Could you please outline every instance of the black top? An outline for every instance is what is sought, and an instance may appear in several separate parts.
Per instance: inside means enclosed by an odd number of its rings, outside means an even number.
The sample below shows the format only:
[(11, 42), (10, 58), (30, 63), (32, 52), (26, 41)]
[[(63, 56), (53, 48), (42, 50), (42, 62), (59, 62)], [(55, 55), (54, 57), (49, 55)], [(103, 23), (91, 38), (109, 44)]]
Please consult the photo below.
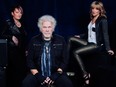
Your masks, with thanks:
[(15, 25), (14, 22), (9, 20), (10, 21), (7, 21), (6, 25), (2, 33), (2, 38), (9, 40), (8, 41), (8, 45), (9, 49), (11, 49), (15, 47), (16, 47), (16, 46), (12, 40), (12, 36), (14, 36), (18, 39), (19, 45), (18, 43), (18, 48), (22, 49), (26, 49), (25, 48), (26, 41), (25, 43), (26, 39), (26, 33), (24, 29), (25, 28), (21, 26), (20, 28)]

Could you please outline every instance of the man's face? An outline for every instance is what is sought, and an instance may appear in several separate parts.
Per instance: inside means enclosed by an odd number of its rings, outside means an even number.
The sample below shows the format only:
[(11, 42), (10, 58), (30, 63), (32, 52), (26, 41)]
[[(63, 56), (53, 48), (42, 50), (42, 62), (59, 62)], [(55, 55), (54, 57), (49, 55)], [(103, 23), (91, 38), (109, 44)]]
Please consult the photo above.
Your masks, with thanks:
[(48, 21), (44, 21), (42, 24), (41, 33), (42, 31), (43, 37), (43, 38), (47, 40), (48, 38), (48, 40), (51, 39), (54, 28), (53, 30), (53, 24), (52, 23)]

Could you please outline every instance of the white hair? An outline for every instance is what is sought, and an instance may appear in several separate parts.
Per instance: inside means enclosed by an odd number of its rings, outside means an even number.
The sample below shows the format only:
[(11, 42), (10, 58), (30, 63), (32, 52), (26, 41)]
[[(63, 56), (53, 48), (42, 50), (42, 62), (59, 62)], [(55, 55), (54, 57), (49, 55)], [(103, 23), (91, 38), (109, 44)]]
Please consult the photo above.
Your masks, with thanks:
[(46, 21), (48, 21), (52, 23), (53, 25), (53, 30), (56, 26), (56, 21), (54, 17), (50, 15), (45, 15), (41, 16), (38, 20), (37, 24), (40, 30), (42, 27), (42, 23)]

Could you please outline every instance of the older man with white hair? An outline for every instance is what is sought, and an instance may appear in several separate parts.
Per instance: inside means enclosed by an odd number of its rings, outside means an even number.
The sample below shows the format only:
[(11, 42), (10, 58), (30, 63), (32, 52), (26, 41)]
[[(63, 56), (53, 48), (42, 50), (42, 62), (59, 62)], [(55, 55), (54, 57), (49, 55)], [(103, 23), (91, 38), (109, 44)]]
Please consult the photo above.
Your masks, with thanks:
[(67, 50), (66, 43), (63, 37), (59, 35), (57, 35), (53, 33), (56, 26), (56, 19), (49, 15), (45, 15), (41, 17), (40, 17), (37, 24), (40, 30), (41, 34), (38, 35), (33, 37), (30, 42), (28, 51), (27, 62), (28, 67), (30, 71), (30, 72), (24, 80), (22, 86), (25, 87), (40, 87), (38, 86), (46, 87), (50, 87), (51, 85), (55, 85), (57, 87), (73, 87), (72, 84), (72, 83), (65, 73), (65, 71), (68, 61)]

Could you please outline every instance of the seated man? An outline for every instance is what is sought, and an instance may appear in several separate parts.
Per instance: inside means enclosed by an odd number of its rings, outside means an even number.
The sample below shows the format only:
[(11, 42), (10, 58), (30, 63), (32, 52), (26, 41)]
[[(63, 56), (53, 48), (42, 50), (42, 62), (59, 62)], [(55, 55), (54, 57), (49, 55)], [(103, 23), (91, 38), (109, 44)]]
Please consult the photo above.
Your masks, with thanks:
[(38, 26), (40, 30), (41, 34), (34, 36), (30, 42), (28, 52), (27, 60), (27, 64), (30, 70), (30, 72), (24, 80), (23, 79), (22, 87), (40, 87), (40, 86), (44, 87), (48, 87), (53, 84), (54, 85), (57, 87), (73, 87), (72, 84), (72, 83), (65, 73), (65, 70), (67, 65), (68, 59), (67, 55), (66, 44), (64, 38), (61, 36), (54, 34), (53, 33), (56, 25), (56, 21), (52, 16), (48, 15), (43, 15), (45, 16), (40, 17), (38, 21)]

